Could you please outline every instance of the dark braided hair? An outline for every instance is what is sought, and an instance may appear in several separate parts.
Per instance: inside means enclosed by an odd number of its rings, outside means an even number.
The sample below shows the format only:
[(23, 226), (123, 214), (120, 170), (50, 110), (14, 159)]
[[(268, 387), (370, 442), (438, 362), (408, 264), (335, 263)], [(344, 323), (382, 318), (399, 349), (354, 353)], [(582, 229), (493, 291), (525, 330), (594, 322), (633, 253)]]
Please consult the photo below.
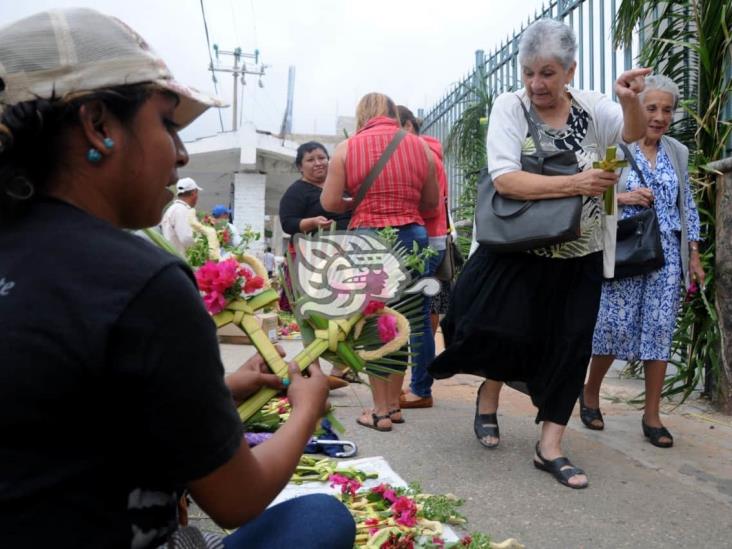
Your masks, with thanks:
[(70, 99), (57, 98), (32, 100), (5, 107), (0, 116), (0, 225), (11, 223), (24, 214), (34, 199), (48, 191), (47, 187), (49, 179), (64, 159), (64, 135), (67, 129), (79, 123), (78, 113), (81, 106), (91, 101), (101, 101), (110, 112), (124, 124), (129, 124), (142, 105), (152, 94), (155, 87), (148, 83), (117, 87), (80, 94)]

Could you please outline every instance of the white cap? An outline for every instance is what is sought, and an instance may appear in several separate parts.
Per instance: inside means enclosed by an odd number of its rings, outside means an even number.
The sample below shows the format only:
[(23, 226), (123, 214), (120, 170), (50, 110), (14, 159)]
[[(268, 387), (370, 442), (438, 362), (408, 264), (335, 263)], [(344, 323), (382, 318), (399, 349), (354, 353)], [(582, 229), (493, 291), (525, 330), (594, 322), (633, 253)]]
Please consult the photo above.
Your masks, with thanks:
[(183, 193), (195, 190), (204, 190), (191, 178), (188, 177), (179, 179), (176, 185), (177, 193), (179, 195)]
[(227, 105), (221, 100), (176, 82), (163, 60), (156, 55), (142, 37), (118, 19), (88, 8), (68, 8), (38, 13), (0, 28), (0, 113), (5, 106), (38, 99), (63, 98), (70, 95), (111, 87), (151, 82), (175, 93), (181, 99), (174, 113), (174, 121), (183, 128), (211, 106), (220, 107)]

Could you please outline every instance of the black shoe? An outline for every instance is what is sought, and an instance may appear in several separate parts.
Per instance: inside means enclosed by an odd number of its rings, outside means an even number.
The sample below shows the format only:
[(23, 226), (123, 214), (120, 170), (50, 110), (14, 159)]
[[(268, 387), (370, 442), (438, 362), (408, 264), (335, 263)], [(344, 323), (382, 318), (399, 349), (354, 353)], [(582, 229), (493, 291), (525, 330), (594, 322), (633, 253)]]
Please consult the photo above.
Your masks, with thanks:
[[(604, 420), (601, 412), (599, 408), (590, 408), (585, 405), (584, 400), (584, 386), (579, 395), (580, 411), (580, 418), (583, 424), (588, 428), (592, 430), (604, 430)], [(603, 425), (598, 425), (592, 422), (597, 420), (601, 421)]]
[(549, 473), (562, 485), (575, 489), (585, 489), (590, 483), (579, 485), (572, 485), (568, 480), (577, 475), (586, 475), (583, 470), (574, 466), (566, 457), (559, 457), (553, 460), (547, 460), (540, 454), (540, 444), (538, 441), (535, 449), (536, 453), (536, 457), (533, 461), (534, 466), (538, 469)]
[(476, 408), (474, 422), (474, 432), (480, 443), (485, 447), (490, 449), (494, 449), (498, 447), (500, 440), (492, 444), (486, 443), (483, 439), (486, 437), (500, 438), (499, 428), (496, 413), (486, 414), (479, 414), (480, 393), (485, 381), (479, 386), (476, 402)]
[[(649, 442), (653, 445), (660, 448), (669, 448), (673, 446), (673, 438), (669, 431), (664, 427), (652, 427), (646, 424), (643, 416), (642, 421), (642, 428), (644, 436), (649, 439)], [(668, 438), (670, 441), (661, 441), (660, 438)]]

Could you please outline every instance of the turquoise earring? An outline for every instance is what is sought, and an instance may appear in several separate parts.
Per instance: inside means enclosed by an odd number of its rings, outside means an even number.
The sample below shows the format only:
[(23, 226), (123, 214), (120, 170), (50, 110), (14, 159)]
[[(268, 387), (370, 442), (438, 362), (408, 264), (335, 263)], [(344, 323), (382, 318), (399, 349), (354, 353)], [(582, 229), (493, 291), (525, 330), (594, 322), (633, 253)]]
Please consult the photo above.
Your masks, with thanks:
[(87, 151), (86, 156), (87, 160), (92, 164), (96, 164), (100, 162), (102, 158), (102, 154), (95, 148), (91, 148)]
[(112, 149), (113, 148), (115, 143), (113, 139), (109, 137), (105, 137), (103, 141), (104, 146), (108, 149)]

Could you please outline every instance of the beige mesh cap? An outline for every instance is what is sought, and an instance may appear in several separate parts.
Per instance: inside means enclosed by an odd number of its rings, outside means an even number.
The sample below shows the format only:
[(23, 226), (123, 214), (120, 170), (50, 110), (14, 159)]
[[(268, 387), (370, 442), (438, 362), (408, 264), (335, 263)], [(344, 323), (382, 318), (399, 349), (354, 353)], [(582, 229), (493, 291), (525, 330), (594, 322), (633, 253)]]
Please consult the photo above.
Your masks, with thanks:
[(118, 19), (87, 8), (74, 8), (42, 12), (0, 28), (0, 111), (6, 106), (40, 98), (61, 97), (108, 87), (152, 82), (178, 95), (180, 102), (175, 112), (174, 121), (182, 127), (186, 126), (211, 106), (220, 107), (227, 106), (223, 101), (176, 82), (162, 59), (156, 55), (142, 37)]

